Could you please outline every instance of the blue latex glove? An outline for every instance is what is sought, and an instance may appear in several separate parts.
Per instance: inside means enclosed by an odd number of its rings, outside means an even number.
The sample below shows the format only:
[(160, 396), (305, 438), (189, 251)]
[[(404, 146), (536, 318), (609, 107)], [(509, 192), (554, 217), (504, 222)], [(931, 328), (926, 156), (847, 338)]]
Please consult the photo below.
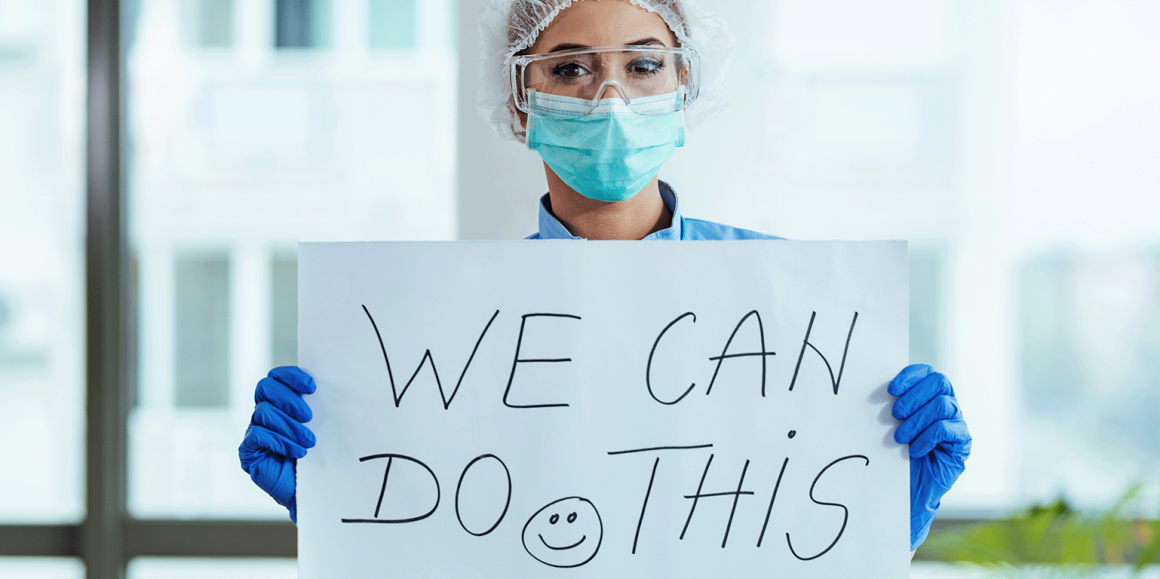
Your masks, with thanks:
[(897, 443), (910, 445), (911, 547), (912, 552), (926, 539), (943, 495), (948, 491), (964, 470), (971, 447), (971, 438), (949, 380), (924, 363), (905, 367), (888, 386), (888, 393), (898, 397), (892, 408), (893, 417), (902, 421), (893, 435)]
[(313, 393), (316, 388), (313, 378), (296, 366), (286, 366), (272, 369), (267, 377), (258, 382), (255, 393), (256, 406), (239, 451), (241, 465), (255, 483), (289, 511), (291, 520), (296, 523), (296, 487), (295, 464), (316, 442), (315, 436), (303, 423), (311, 421), (312, 413), (302, 395)]

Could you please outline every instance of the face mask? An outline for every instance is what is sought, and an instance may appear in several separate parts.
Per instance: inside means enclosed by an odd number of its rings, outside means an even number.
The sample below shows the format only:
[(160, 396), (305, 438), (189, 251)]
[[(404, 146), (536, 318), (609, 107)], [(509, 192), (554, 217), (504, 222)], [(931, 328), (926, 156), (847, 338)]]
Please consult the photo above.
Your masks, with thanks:
[[(530, 112), (527, 123), (527, 146), (538, 152), (549, 167), (569, 186), (584, 196), (596, 200), (609, 202), (628, 200), (652, 181), (663, 164), (684, 141), (684, 123), (682, 111), (674, 111), (674, 101), (684, 100), (681, 92), (633, 100), (631, 110), (622, 98), (602, 99), (596, 108), (592, 109), (590, 100), (533, 92), (528, 95)], [(642, 114), (637, 111), (651, 111), (669, 111), (659, 114)]]

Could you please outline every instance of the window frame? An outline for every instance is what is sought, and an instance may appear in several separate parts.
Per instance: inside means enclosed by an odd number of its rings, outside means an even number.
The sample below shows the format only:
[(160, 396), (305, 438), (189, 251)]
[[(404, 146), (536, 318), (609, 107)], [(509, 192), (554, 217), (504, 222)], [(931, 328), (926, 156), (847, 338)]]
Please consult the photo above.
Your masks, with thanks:
[(86, 374), (85, 519), (77, 524), (0, 524), (0, 557), (65, 557), (82, 559), (87, 579), (123, 579), (129, 560), (139, 557), (296, 558), (298, 533), (290, 522), (227, 520), (148, 520), (132, 518), (127, 511), (127, 420), (131, 393), (133, 300), (132, 265), (128, 250), (123, 189), (124, 77), (125, 51), (121, 12), (127, 3), (120, 0), (87, 0), (85, 140), (86, 210), (85, 286), (86, 322)]

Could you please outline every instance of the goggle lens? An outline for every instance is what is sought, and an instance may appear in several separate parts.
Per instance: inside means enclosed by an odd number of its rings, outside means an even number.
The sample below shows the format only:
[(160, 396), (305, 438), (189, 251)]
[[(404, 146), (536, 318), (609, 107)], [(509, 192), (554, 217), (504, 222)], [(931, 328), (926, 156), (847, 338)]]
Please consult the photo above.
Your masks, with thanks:
[[(612, 47), (606, 48), (577, 49), (547, 54), (515, 57), (512, 64), (513, 86), (517, 108), (530, 113), (528, 93), (532, 91), (545, 94), (591, 101), (593, 109), (603, 98), (621, 98), (631, 107), (633, 101), (681, 91), (686, 97), (677, 103), (677, 111), (695, 100), (699, 61), (695, 51), (682, 48), (657, 48)], [(653, 106), (641, 114), (659, 114)]]

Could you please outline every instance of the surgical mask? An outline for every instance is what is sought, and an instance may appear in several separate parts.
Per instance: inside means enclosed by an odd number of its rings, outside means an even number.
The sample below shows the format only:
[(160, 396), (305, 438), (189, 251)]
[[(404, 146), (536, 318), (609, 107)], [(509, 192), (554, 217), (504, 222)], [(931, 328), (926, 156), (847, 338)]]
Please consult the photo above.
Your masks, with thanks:
[(533, 92), (529, 93), (529, 111), (527, 123), (527, 146), (538, 152), (546, 164), (570, 187), (585, 197), (606, 202), (624, 201), (632, 197), (650, 183), (664, 163), (685, 140), (683, 114), (675, 104), (684, 101), (683, 91), (632, 100), (632, 109), (622, 98), (605, 98), (593, 109), (591, 100)]

